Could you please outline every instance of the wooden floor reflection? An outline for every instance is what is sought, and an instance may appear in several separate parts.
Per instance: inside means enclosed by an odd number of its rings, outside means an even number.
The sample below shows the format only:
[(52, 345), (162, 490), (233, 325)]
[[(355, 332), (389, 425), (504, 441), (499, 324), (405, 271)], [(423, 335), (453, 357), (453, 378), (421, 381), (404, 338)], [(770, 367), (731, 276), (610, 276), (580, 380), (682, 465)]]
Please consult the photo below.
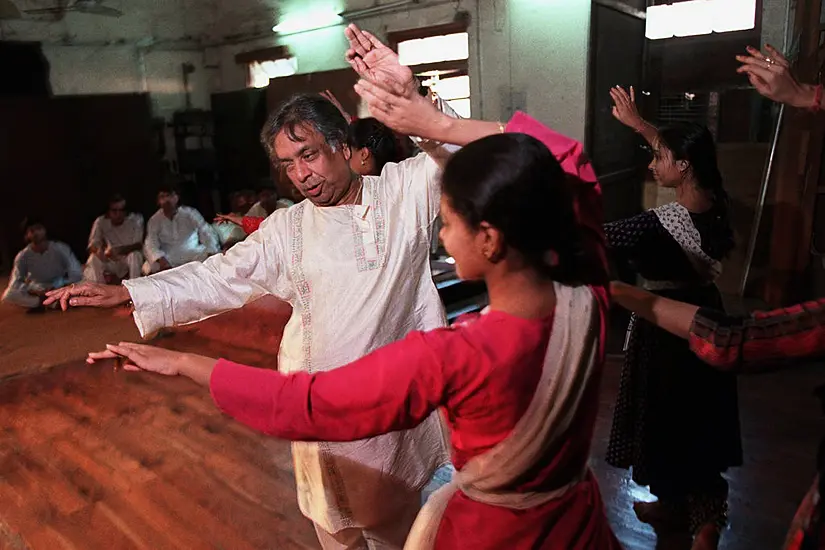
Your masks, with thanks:
[[(317, 548), (312, 527), (298, 512), (287, 443), (259, 436), (217, 413), (205, 391), (184, 380), (126, 373), (77, 363), (44, 374), (5, 381), (0, 386), (0, 549), (148, 549), (247, 548), (290, 549)], [(731, 473), (731, 524), (721, 547), (727, 550), (779, 549), (795, 507), (812, 479), (814, 456), (823, 423), (811, 390), (825, 378), (825, 369), (806, 368), (741, 380), (746, 466)], [(600, 481), (612, 524), (627, 549), (678, 548), (672, 541), (657, 543), (656, 535), (632, 516), (631, 501), (649, 497), (644, 489), (629, 485), (626, 473), (606, 466), (602, 460), (619, 376), (619, 363), (614, 360), (607, 370), (592, 461)], [(255, 356), (235, 358), (255, 363)]]

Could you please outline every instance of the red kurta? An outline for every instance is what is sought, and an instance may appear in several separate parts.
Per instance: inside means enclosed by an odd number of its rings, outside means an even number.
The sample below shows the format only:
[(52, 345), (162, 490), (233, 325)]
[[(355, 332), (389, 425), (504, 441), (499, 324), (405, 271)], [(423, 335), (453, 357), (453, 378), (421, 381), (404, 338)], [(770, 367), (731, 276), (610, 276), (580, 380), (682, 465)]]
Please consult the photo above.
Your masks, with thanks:
[[(488, 450), (508, 436), (528, 406), (541, 374), (553, 318), (529, 320), (494, 311), (466, 325), (424, 333), (416, 332), (349, 365), (329, 372), (282, 374), (219, 360), (211, 377), (212, 397), (222, 410), (242, 422), (269, 435), (295, 440), (350, 441), (413, 427), (441, 406), (450, 430), (456, 468), (461, 469), (468, 459)], [(509, 549), (532, 548), (607, 549), (620, 548), (607, 523), (597, 483), (591, 475), (560, 498), (529, 510), (514, 510), (477, 503), (459, 492), (451, 499), (442, 521), (437, 540), (437, 548)], [(527, 475), (516, 491), (543, 491), (563, 485), (587, 463), (597, 410), (600, 376), (592, 378), (586, 396), (561, 444), (550, 451), (542, 468)], [(596, 289), (603, 315), (606, 319), (607, 296), (603, 289)]]

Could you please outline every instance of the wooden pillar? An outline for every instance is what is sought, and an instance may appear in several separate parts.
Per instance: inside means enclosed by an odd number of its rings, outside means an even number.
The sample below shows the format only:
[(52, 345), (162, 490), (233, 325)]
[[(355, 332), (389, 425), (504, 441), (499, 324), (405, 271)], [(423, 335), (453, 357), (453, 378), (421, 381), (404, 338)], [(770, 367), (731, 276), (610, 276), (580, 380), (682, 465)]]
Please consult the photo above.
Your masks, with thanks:
[[(825, 131), (825, 117), (812, 115), (807, 111), (786, 107), (785, 119), (776, 152), (776, 171), (773, 178), (774, 212), (771, 234), (770, 265), (764, 295), (765, 302), (776, 307), (807, 298), (805, 294), (804, 272), (810, 261), (811, 236), (816, 194), (819, 186)], [(799, 38), (799, 54), (794, 65), (795, 73), (802, 82), (818, 82), (820, 65), (825, 57), (819, 45), (821, 0), (798, 0), (793, 35)]]

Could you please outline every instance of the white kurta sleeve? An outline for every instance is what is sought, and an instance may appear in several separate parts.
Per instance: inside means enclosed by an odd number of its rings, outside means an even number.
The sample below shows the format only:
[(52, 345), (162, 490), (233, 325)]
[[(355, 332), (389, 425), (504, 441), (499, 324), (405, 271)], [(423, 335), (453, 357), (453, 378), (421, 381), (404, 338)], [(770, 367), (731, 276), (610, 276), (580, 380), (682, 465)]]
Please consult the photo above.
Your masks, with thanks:
[(216, 254), (221, 250), (219, 237), (211, 225), (207, 223), (198, 210), (192, 209), (191, 214), (196, 227), (200, 243), (205, 247), (207, 252), (211, 254)]
[(16, 290), (24, 288), (29, 271), (26, 260), (25, 249), (17, 254), (13, 263), (13, 267), (9, 282), (8, 288)]
[(82, 278), (83, 272), (83, 268), (79, 261), (69, 246), (63, 243), (55, 243), (60, 245), (59, 249), (62, 256), (65, 267), (66, 273), (65, 283), (68, 284), (79, 282)]
[(437, 163), (426, 153), (420, 153), (416, 156), (405, 160), (399, 163), (387, 163), (381, 175), (381, 186), (397, 186), (414, 203), (414, 207), (421, 226), (426, 229), (430, 237), (434, 221), (438, 217), (440, 209), (441, 188), (440, 183), (440, 169)]
[(161, 248), (159, 235), (160, 231), (160, 227), (157, 216), (152, 216), (148, 222), (144, 247), (144, 252), (147, 260), (150, 264), (158, 262), (161, 258), (165, 257), (165, 254)]
[(135, 307), (134, 318), (141, 335), (145, 337), (154, 333), (160, 328), (193, 323), (232, 309), (237, 308), (280, 287), (279, 281), (286, 273), (285, 258), (273, 223), (281, 220), (269, 219), (257, 232), (225, 253), (212, 256), (203, 262), (194, 262), (147, 277), (124, 281)]
[(93, 224), (90, 234), (88, 245), (88, 249), (97, 248), (103, 248), (105, 245), (102, 227), (102, 217), (98, 217)]
[(133, 240), (127, 245), (133, 245), (142, 242), (144, 239), (144, 217), (140, 214), (135, 213), (130, 215), (131, 221), (133, 228)]

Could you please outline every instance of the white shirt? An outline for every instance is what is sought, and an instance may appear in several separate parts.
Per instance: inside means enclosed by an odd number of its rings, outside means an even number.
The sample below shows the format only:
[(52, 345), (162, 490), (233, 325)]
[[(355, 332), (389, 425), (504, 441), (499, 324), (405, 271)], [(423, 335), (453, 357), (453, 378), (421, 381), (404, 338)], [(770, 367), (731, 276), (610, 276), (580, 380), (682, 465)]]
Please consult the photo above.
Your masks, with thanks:
[(145, 244), (145, 252), (147, 259), (150, 263), (156, 262), (161, 258), (166, 258), (169, 263), (174, 266), (182, 265), (200, 256), (207, 254), (214, 254), (220, 251), (217, 236), (212, 228), (196, 209), (186, 206), (180, 206), (171, 220), (160, 209), (149, 219)]
[(142, 215), (135, 213), (130, 213), (120, 225), (114, 225), (110, 219), (104, 215), (98, 217), (95, 221), (92, 228), (89, 239), (89, 248), (93, 247), (98, 248), (108, 247), (113, 248), (132, 245), (142, 242), (144, 237), (144, 219)]
[[(141, 279), (125, 281), (135, 305), (134, 319), (142, 335), (148, 335), (162, 327), (191, 323), (242, 305), (268, 293), (292, 304), (293, 313), (285, 329), (279, 353), (280, 372), (316, 372), (338, 368), (402, 337), (414, 330), (429, 330), (446, 325), (444, 310), (430, 273), (429, 250), (432, 224), (438, 213), (440, 194), (437, 165), (424, 154), (397, 164), (387, 164), (380, 177), (365, 176), (361, 205), (317, 207), (308, 200), (270, 215), (256, 232), (224, 254)], [(303, 513), (330, 532), (359, 525), (360, 508), (375, 513), (390, 475), (419, 490), (444, 459), (440, 428), (437, 418), (433, 417), (410, 432), (397, 432), (353, 443), (293, 443), (299, 501)], [(337, 508), (342, 499), (350, 505), (343, 509)], [(382, 472), (367, 478), (364, 472)]]
[(32, 283), (38, 286), (57, 288), (72, 283), (80, 281), (82, 277), (82, 266), (67, 244), (57, 241), (49, 241), (47, 248), (42, 254), (33, 250), (30, 245), (19, 252), (15, 258), (13, 269), (9, 284), (11, 288), (20, 289)]

